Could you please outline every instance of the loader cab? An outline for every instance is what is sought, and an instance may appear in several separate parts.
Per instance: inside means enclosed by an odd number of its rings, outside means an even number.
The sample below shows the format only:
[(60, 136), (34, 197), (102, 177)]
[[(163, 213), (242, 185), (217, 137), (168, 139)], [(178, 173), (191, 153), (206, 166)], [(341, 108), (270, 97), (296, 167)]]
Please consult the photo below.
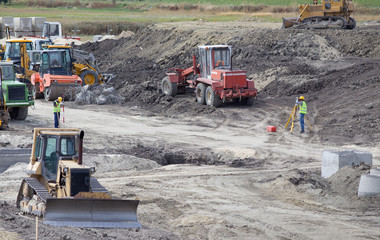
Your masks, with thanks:
[(201, 77), (204, 78), (211, 79), (211, 74), (212, 70), (232, 70), (231, 57), (231, 46), (223, 45), (213, 45), (211, 46), (199, 46), (199, 68)]
[(58, 160), (71, 160), (78, 157), (78, 143), (77, 139), (79, 138), (75, 135), (65, 135), (55, 132), (52, 134), (48, 132), (44, 133), (42, 132), (37, 138), (35, 144), (35, 158), (42, 163), (42, 175), (49, 181), (55, 181), (57, 176), (58, 164)]
[(67, 59), (69, 58), (64, 50), (45, 50), (41, 52), (41, 58), (40, 75), (43, 77), (44, 74), (59, 75), (72, 75), (71, 68), (71, 59)]
[(6, 43), (6, 49), (4, 55), (4, 59), (6, 60), (10, 59), (12, 61), (16, 64), (20, 63), (21, 61), (20, 56), (21, 58), (21, 52), (20, 54), (21, 46), (19, 46), (23, 43), (26, 43), (26, 50), (33, 50), (32, 41), (28, 40), (22, 40), (16, 39), (14, 40), (7, 40)]

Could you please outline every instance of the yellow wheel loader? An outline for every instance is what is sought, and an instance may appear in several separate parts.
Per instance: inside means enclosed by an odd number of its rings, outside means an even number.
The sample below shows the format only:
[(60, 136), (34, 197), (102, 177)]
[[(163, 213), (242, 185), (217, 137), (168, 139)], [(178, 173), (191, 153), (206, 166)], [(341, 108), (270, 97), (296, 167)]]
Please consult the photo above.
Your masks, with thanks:
[(307, 4), (298, 6), (300, 14), (299, 17), (293, 18), (283, 18), (283, 23), (282, 28), (292, 28), (315, 29), (325, 29), (329, 28), (338, 29), (354, 29), (356, 26), (356, 20), (350, 15), (354, 12), (354, 7), (352, 1), (348, 0), (321, 0), (321, 4), (318, 4), (318, 0), (313, 0), (313, 4)]
[(82, 79), (82, 84), (84, 85), (103, 84), (106, 80), (104, 76), (100, 74), (99, 69), (96, 63), (96, 60), (92, 53), (89, 53), (85, 51), (74, 49), (68, 45), (50, 45), (46, 48), (52, 50), (56, 49), (63, 50), (67, 51), (67, 55), (72, 59), (72, 63), (73, 73), (78, 76)]
[(45, 129), (35, 128), (34, 131), (32, 151), (29, 164), (27, 168), (28, 177), (23, 179), (19, 191), (16, 202), (18, 206), (23, 213), (35, 215), (43, 218), (44, 223), (56, 226), (92, 227), (111, 228), (140, 228), (141, 226), (137, 218), (137, 208), (140, 200), (129, 200), (113, 199), (105, 188), (92, 176), (95, 171), (95, 167), (89, 167), (82, 164), (83, 140), (84, 132), (77, 129), (49, 128)]

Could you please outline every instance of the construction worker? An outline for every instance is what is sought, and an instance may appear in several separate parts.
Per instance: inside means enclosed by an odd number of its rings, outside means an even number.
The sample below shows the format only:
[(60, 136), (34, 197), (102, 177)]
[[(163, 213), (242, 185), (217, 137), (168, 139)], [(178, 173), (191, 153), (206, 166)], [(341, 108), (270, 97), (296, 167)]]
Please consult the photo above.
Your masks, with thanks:
[(54, 124), (55, 128), (59, 128), (60, 114), (60, 110), (62, 103), (61, 105), (62, 99), (62, 97), (58, 97), (58, 99), (53, 102), (53, 108), (54, 120)]
[(304, 129), (304, 120), (305, 116), (307, 113), (307, 107), (306, 103), (304, 99), (304, 96), (300, 96), (298, 99), (298, 103), (297, 104), (299, 105), (300, 115), (300, 120), (301, 130), (300, 132), (301, 134), (305, 132)]

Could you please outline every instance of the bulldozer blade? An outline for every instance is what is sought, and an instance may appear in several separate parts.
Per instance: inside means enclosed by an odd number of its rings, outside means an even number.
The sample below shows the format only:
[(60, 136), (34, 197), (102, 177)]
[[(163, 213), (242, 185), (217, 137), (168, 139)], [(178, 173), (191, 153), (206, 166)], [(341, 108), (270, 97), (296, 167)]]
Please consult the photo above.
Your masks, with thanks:
[(46, 210), (44, 218), (44, 223), (49, 225), (60, 226), (86, 227), (93, 228), (141, 228), (141, 224), (138, 222), (137, 215), (137, 209), (139, 200), (128, 200), (106, 199), (83, 199), (61, 198), (59, 199), (47, 199), (46, 204)]
[(295, 25), (300, 23), (300, 22), (299, 18), (283, 18), (283, 22), (282, 29), (287, 28), (293, 27)]

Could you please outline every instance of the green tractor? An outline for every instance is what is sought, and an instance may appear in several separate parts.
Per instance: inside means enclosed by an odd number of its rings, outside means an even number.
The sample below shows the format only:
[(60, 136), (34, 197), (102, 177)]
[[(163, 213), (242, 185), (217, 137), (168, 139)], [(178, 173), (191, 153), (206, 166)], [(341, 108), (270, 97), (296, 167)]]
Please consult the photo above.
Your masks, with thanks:
[(1, 110), (0, 117), (3, 127), (5, 127), (8, 118), (16, 120), (25, 120), (28, 114), (28, 107), (34, 105), (34, 101), (32, 95), (30, 95), (25, 83), (20, 82), (15, 79), (15, 75), (14, 66), (13, 62), (7, 61), (0, 61), (0, 84), (0, 94), (0, 106)]

